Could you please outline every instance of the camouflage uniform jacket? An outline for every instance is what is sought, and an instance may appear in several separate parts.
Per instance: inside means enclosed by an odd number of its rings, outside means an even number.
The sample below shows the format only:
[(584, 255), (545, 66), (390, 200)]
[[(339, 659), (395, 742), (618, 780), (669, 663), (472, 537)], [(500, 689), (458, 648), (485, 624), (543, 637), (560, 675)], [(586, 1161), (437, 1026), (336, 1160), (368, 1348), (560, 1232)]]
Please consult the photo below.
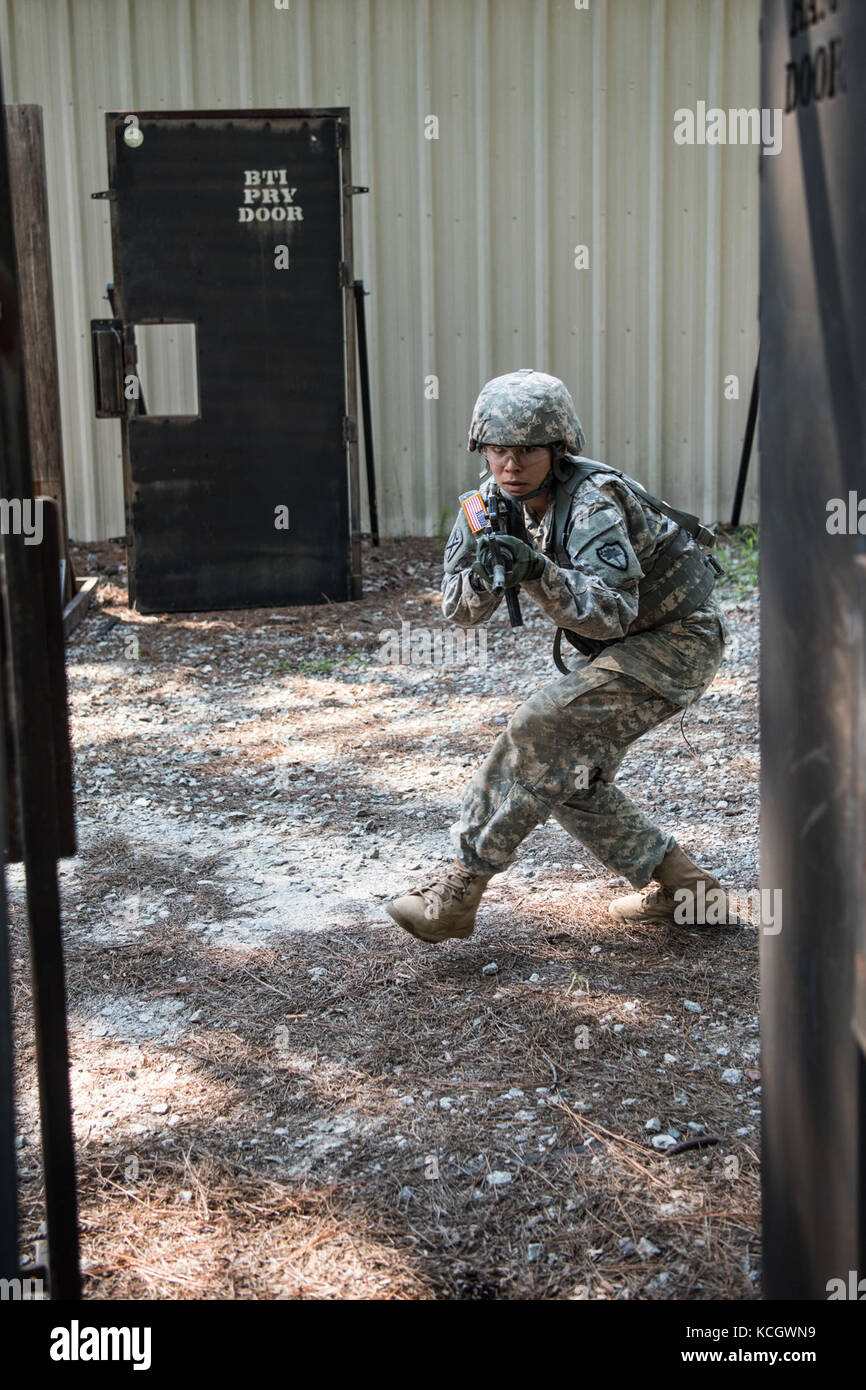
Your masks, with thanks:
[[(664, 613), (688, 604), (688, 586), (673, 587), (655, 608), (652, 627), (642, 631), (638, 614), (641, 584), (665, 550), (693, 549), (694, 544), (671, 519), (646, 503), (615, 474), (591, 471), (591, 460), (580, 458), (580, 466), (567, 481), (554, 481), (545, 515), (540, 524), (526, 505), (522, 507), (525, 540), (548, 559), (541, 578), (523, 583), (520, 588), (556, 624), (587, 640), (594, 669), (616, 671), (636, 679), (680, 706), (690, 705), (706, 689), (708, 661), (717, 665), (729, 633), (713, 597), (704, 597), (688, 615), (665, 622)], [(442, 605), (444, 617), (466, 628), (487, 621), (503, 599), (469, 582), (476, 544), (461, 511), (446, 547)], [(496, 485), (491, 478), (480, 487), (485, 499), (496, 496)]]

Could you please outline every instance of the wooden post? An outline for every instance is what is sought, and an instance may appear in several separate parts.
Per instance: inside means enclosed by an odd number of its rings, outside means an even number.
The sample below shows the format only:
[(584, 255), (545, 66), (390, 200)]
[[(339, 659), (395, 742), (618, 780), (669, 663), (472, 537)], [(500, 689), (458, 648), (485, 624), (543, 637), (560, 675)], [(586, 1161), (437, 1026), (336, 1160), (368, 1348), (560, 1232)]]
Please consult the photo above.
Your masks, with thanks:
[(56, 502), (59, 527), (59, 556), (66, 561), (62, 597), (63, 606), (73, 598), (77, 589), (69, 554), (67, 517), (65, 498), (60, 406), (42, 115), (40, 105), (7, 105), (6, 114), (10, 175), (22, 332), (22, 353), (25, 376), (34, 495), (48, 497)]

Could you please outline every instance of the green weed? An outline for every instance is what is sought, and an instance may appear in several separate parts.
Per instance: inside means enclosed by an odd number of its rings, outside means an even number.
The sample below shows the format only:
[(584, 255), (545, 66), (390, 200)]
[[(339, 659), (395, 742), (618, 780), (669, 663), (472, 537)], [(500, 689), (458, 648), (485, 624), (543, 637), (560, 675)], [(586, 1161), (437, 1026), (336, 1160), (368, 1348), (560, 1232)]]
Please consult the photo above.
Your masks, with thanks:
[(277, 664), (276, 671), (299, 675), (328, 674), (334, 669), (335, 662), (328, 660), (322, 660), (318, 662), (303, 662), (296, 663), (284, 660)]
[(759, 528), (755, 523), (721, 532), (713, 552), (725, 571), (720, 587), (735, 599), (752, 597), (757, 590), (759, 575)]

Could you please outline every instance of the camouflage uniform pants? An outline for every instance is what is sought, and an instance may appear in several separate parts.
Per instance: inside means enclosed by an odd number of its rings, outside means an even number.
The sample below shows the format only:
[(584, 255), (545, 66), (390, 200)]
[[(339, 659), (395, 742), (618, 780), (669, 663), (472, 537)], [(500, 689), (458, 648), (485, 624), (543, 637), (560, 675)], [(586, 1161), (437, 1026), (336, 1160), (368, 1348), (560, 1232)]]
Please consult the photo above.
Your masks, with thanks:
[(481, 873), (499, 873), (514, 862), (516, 848), (534, 827), (553, 817), (611, 871), (628, 879), (636, 889), (646, 885), (675, 840), (662, 832), (613, 782), (628, 747), (645, 732), (682, 712), (682, 707), (630, 676), (589, 664), (543, 687), (518, 708), (463, 795), (459, 828), (459, 858), (468, 868)]

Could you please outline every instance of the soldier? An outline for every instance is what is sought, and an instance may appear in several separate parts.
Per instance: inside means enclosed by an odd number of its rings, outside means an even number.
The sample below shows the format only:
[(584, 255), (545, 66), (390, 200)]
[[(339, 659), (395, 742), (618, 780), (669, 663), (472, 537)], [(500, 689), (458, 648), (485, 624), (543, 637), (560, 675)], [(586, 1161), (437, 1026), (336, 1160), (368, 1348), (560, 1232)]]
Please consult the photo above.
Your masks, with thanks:
[[(506, 568), (506, 588), (520, 586), (585, 657), (571, 672), (538, 690), (517, 709), (464, 793), (457, 833), (458, 857), (386, 906), (390, 917), (409, 933), (428, 943), (471, 936), (480, 899), (492, 877), (512, 864), (523, 838), (551, 815), (609, 869), (642, 891), (612, 901), (608, 912), (620, 922), (675, 922), (676, 891), (721, 890), (717, 879), (701, 869), (616, 786), (614, 779), (627, 749), (637, 738), (699, 700), (717, 671), (729, 632), (711, 593), (719, 570), (688, 531), (708, 537), (697, 521), (652, 498), (633, 479), (584, 456), (585, 438), (569, 392), (559, 379), (524, 368), (486, 383), (476, 402), (469, 434), (469, 451), (479, 450), (491, 474), (480, 488), (492, 513), (498, 492), (506, 501), (509, 533), (497, 538)], [(445, 617), (464, 627), (486, 622), (497, 608), (489, 540), (474, 537), (462, 512), (446, 545), (442, 606)]]

